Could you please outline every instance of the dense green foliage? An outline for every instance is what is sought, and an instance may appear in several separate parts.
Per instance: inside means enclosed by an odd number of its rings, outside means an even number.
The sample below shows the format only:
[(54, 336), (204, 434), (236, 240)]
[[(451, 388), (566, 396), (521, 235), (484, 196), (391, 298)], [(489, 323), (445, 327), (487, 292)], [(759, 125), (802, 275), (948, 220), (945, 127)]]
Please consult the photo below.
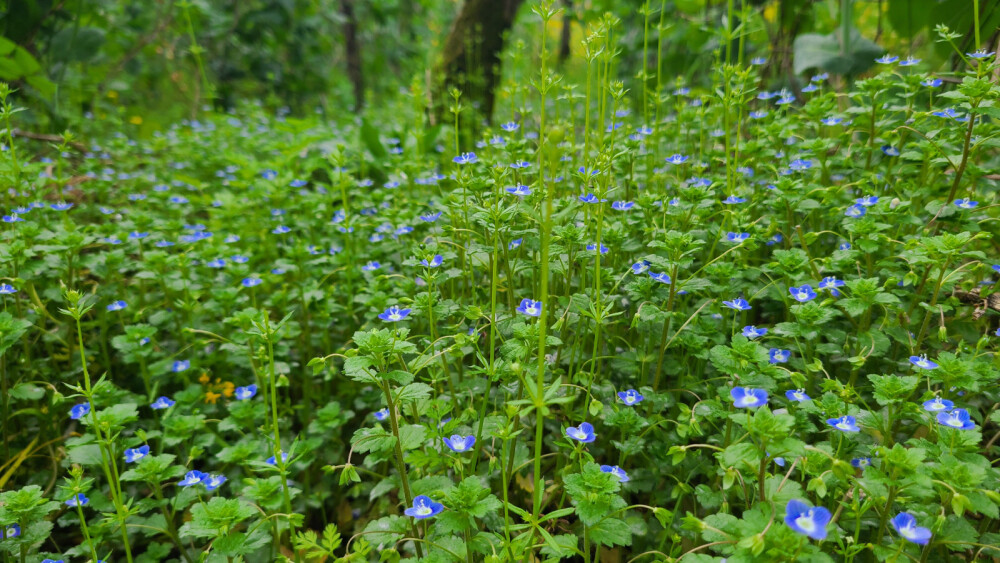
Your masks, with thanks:
[[(143, 82), (171, 80), (152, 52), (131, 59), (155, 66), (108, 79), (109, 61), (58, 61), (58, 35), (75, 28), (74, 39), (116, 48), (107, 36), (83, 30), (136, 18), (135, 38), (166, 19), (127, 10), (54, 24), (38, 69), (0, 87), (0, 553), (4, 561), (981, 561), (1000, 556), (1000, 70), (977, 4), (972, 38), (926, 17), (889, 39), (903, 57), (864, 38), (870, 18), (824, 21), (813, 3), (677, 3), (670, 13), (689, 13), (723, 22), (707, 31), (692, 23), (680, 35), (656, 1), (613, 15), (617, 2), (580, 9), (587, 32), (559, 67), (559, 29), (563, 19), (554, 3), (528, 3), (504, 57), (504, 80), (492, 125), (455, 89), (435, 120), (419, 76), (406, 95), (370, 78), (366, 113), (277, 111), (327, 97), (345, 108), (352, 97), (332, 70), (275, 62), (284, 79), (268, 72), (225, 84), (217, 65), (324, 56), (334, 41), (320, 30), (325, 2), (250, 2), (260, 19), (234, 17), (232, 7), (177, 4), (196, 46), (180, 82), (211, 95), (143, 101)], [(367, 51), (368, 72), (431, 58), (432, 47)], [(437, 2), (365, 4), (359, 19), (385, 9), (385, 42), (405, 5), (433, 19)], [(795, 37), (767, 33), (779, 6), (813, 14)], [(16, 136), (15, 129), (69, 123), (76, 134)], [(694, 51), (684, 74), (665, 71), (675, 62), (671, 41)], [(158, 103), (192, 119), (142, 118)], [(99, 94), (101, 80), (122, 80), (117, 98)]]

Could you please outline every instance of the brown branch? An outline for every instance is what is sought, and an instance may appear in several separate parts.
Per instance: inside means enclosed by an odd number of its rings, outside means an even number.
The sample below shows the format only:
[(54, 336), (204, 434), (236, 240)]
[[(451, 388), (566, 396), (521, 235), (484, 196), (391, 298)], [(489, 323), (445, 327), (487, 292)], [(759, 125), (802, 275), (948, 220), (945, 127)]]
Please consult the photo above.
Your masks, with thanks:
[[(12, 129), (12, 135), (16, 137), (21, 137), (27, 139), (57, 143), (63, 143), (65, 138), (61, 135), (44, 134), (20, 130), (21, 129)], [(83, 143), (75, 141), (70, 141), (65, 144), (81, 152), (86, 152), (88, 149)]]

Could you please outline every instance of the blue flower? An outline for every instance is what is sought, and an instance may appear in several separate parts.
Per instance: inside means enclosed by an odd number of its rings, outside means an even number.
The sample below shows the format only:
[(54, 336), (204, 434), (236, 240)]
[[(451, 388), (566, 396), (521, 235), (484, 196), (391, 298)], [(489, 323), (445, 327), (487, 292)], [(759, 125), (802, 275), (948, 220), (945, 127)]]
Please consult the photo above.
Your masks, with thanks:
[(892, 157), (899, 156), (900, 154), (899, 150), (894, 147), (890, 145), (883, 145), (881, 148), (882, 152), (888, 156)]
[(858, 458), (853, 458), (850, 462), (852, 466), (859, 469), (863, 469), (871, 465), (871, 457), (860, 457)]
[[(592, 243), (587, 245), (586, 248), (587, 251), (594, 251), (598, 248), (597, 247), (596, 243)], [(609, 250), (605, 245), (601, 244), (600, 247), (600, 254), (604, 254), (608, 253)]]
[(890, 520), (890, 522), (897, 533), (905, 539), (913, 543), (920, 545), (926, 545), (932, 536), (930, 529), (923, 527), (917, 526), (916, 520), (915, 516), (907, 512), (901, 512)]
[(954, 407), (953, 401), (947, 400), (940, 397), (935, 397), (935, 398), (924, 402), (922, 405), (925, 410), (931, 412), (939, 412), (946, 411)]
[(845, 216), (853, 218), (859, 218), (864, 216), (867, 212), (866, 207), (860, 204), (855, 204), (847, 208), (845, 212)]
[(939, 424), (960, 430), (970, 430), (976, 427), (975, 423), (970, 420), (969, 412), (965, 409), (958, 408), (947, 413), (943, 412), (938, 413), (936, 419)]
[(793, 299), (801, 303), (813, 300), (817, 295), (810, 285), (807, 284), (800, 287), (790, 287), (789, 291)]
[(246, 277), (241, 282), (241, 286), (249, 288), (255, 287), (263, 283), (260, 278), (252, 277)]
[(448, 438), (442, 438), (445, 444), (454, 452), (459, 453), (463, 453), (471, 450), (475, 443), (476, 440), (474, 435), (463, 436), (455, 434)]
[(864, 206), (869, 207), (875, 205), (879, 200), (878, 196), (870, 195), (860, 198), (856, 199), (856, 203)]
[(734, 387), (730, 392), (731, 397), (734, 401), (734, 406), (738, 408), (755, 408), (766, 404), (768, 400), (768, 395), (766, 391), (761, 389), (742, 387)]
[(257, 391), (257, 384), (251, 384), (243, 387), (237, 387), (234, 392), (234, 395), (237, 400), (246, 400), (254, 397)]
[(942, 79), (933, 78), (929, 78), (921, 82), (921, 85), (927, 87), (931, 88), (935, 88), (940, 87), (943, 83)]
[(47, 558), (43, 559), (41, 563), (65, 563), (63, 559), (57, 560), (55, 560)]
[(846, 433), (853, 433), (860, 432), (860, 429), (856, 423), (855, 417), (847, 415), (839, 418), (831, 418), (826, 421), (829, 425), (836, 429)]
[(172, 371), (176, 373), (185, 371), (190, 368), (190, 360), (178, 360), (173, 362), (172, 367)]
[(70, 410), (70, 417), (74, 420), (78, 420), (90, 413), (91, 409), (91, 406), (89, 402), (85, 403), (81, 403), (73, 406)]
[(7, 525), (0, 526), (0, 539), (9, 539), (17, 537), (21, 535), (21, 528), (19, 524), (11, 524)]
[(516, 122), (508, 122), (501, 124), (501, 129), (507, 132), (512, 132), (517, 130), (521, 126)]
[(618, 478), (619, 482), (624, 483), (629, 481), (630, 479), (626, 472), (618, 466), (601, 465), (600, 469), (602, 472), (611, 474)]
[(612, 209), (622, 211), (628, 211), (634, 207), (634, 202), (618, 201), (612, 202)]
[(478, 162), (478, 158), (474, 152), (469, 152), (465, 153), (462, 153), (451, 160), (456, 163), (461, 165)]
[(135, 462), (145, 457), (149, 454), (150, 449), (148, 445), (144, 445), (137, 448), (126, 449), (124, 457), (126, 463), (130, 463)]
[(822, 119), (821, 122), (825, 125), (830, 126), (834, 126), (839, 124), (844, 120), (839, 117), (832, 116)]
[(605, 202), (608, 200), (604, 199), (599, 199), (594, 195), (590, 193), (583, 196), (579, 196), (579, 200), (585, 203), (593, 204)]
[(105, 308), (109, 311), (119, 311), (125, 309), (127, 306), (127, 302), (120, 300), (111, 303)]
[(992, 56), (996, 53), (992, 52), (989, 52), (985, 49), (981, 49), (971, 53), (966, 53), (966, 56), (973, 59), (984, 59)]
[(516, 309), (518, 313), (533, 317), (539, 317), (542, 311), (543, 304), (539, 301), (535, 301), (527, 298), (524, 298)]
[(899, 60), (899, 56), (891, 56), (887, 54), (875, 60), (876, 63), (883, 64), (889, 64), (897, 62)]
[(790, 356), (790, 350), (787, 350), (775, 348), (771, 348), (769, 351), (769, 363), (774, 364), (785, 363), (789, 360)]
[(738, 204), (746, 202), (746, 198), (741, 197), (734, 195), (730, 195), (722, 202), (725, 204)]
[(420, 263), (424, 266), (430, 268), (435, 268), (439, 266), (443, 263), (443, 257), (440, 255), (436, 255), (429, 261), (423, 258)]
[(646, 260), (642, 260), (631, 265), (631, 270), (633, 274), (639, 275), (648, 271), (650, 267), (650, 262)]
[(594, 441), (596, 437), (593, 426), (588, 422), (583, 422), (577, 427), (569, 426), (565, 432), (568, 437), (583, 443), (590, 443)]
[(935, 369), (939, 366), (935, 362), (928, 360), (926, 354), (918, 356), (910, 356), (909, 361), (915, 366), (922, 369), (926, 369), (928, 370)]
[(750, 233), (744, 233), (726, 232), (726, 241), (734, 243), (739, 244), (745, 241), (750, 237)]
[(65, 505), (71, 507), (84, 506), (88, 504), (89, 500), (83, 493), (78, 493), (78, 494), (70, 498), (65, 501)]
[(61, 203), (55, 203), (50, 205), (50, 208), (56, 211), (64, 211), (70, 209), (75, 205), (72, 203), (67, 203), (63, 202)]
[(515, 187), (508, 187), (504, 189), (511, 194), (516, 196), (523, 197), (527, 196), (531, 194), (531, 190), (529, 186), (525, 185), (519, 185)]
[(632, 406), (644, 400), (644, 396), (640, 394), (634, 389), (630, 389), (625, 391), (616, 393), (617, 395), (625, 405)]
[(752, 308), (749, 304), (748, 301), (742, 298), (738, 298), (731, 301), (723, 301), (723, 305), (724, 305), (728, 308), (741, 311), (749, 310)]
[(170, 408), (176, 404), (176, 402), (165, 396), (161, 396), (154, 402), (150, 405), (152, 409), (158, 410)]
[(753, 111), (748, 114), (751, 119), (761, 119), (765, 118), (769, 113), (765, 110), (760, 110), (756, 111)]
[(389, 412), (388, 408), (383, 408), (373, 414), (374, 418), (378, 421), (383, 421), (389, 418)]
[(513, 169), (521, 169), (526, 168), (531, 166), (531, 163), (526, 161), (520, 161), (509, 164), (511, 165), (508, 166)]
[(210, 475), (202, 481), (206, 488), (209, 492), (213, 491), (227, 481), (227, 478), (223, 475)]
[(675, 154), (665, 159), (667, 163), (675, 165), (679, 165), (684, 163), (689, 160), (690, 157), (679, 154)]
[(766, 242), (766, 246), (771, 246), (775, 244), (780, 243), (783, 241), (783, 235), (780, 233), (776, 233), (770, 240)]
[(838, 250), (842, 250), (842, 251), (851, 249), (851, 244), (847, 242), (843, 242), (845, 243), (841, 243), (838, 247)]
[(750, 61), (751, 65), (757, 66), (761, 66), (766, 64), (768, 60), (764, 57), (755, 57)]
[(761, 337), (767, 334), (768, 330), (767, 328), (759, 328), (752, 325), (748, 325), (743, 328), (742, 334), (747, 338), (752, 340), (756, 338)]
[(843, 280), (839, 280), (834, 276), (829, 276), (824, 278), (819, 282), (818, 287), (820, 289), (830, 289), (832, 293), (836, 287), (841, 287), (845, 285), (845, 283)]
[(803, 500), (791, 499), (786, 506), (785, 524), (794, 531), (813, 539), (822, 541), (826, 538), (827, 532), (826, 528), (830, 521), (832, 516), (829, 510), (824, 507), (812, 507)]
[(4, 283), (0, 283), (0, 295), (7, 295), (17, 293), (18, 290), (13, 287), (12, 285)]
[(377, 270), (381, 268), (381, 264), (376, 261), (370, 261), (360, 268), (363, 271), (373, 271)]
[(10, 215), (3, 215), (2, 220), (6, 223), (10, 223), (23, 222), (25, 219), (20, 218), (17, 213), (13, 213)]
[(398, 322), (404, 320), (410, 313), (412, 309), (400, 309), (398, 306), (394, 305), (385, 310), (383, 313), (378, 315), (378, 318), (387, 322)]
[(671, 280), (670, 276), (666, 273), (660, 273), (650, 272), (649, 275), (653, 280), (666, 284), (670, 284)]
[(261, 177), (266, 180), (274, 180), (277, 176), (277, 172), (271, 169), (266, 169), (261, 172)]
[(959, 199), (954, 201), (953, 204), (958, 207), (962, 209), (973, 209), (978, 205), (978, 201), (973, 201), (966, 197), (966, 198)]
[(197, 470), (193, 470), (186, 473), (184, 479), (178, 482), (178, 485), (185, 487), (199, 484), (209, 476), (208, 474)]
[[(269, 465), (275, 466), (277, 465), (276, 456), (271, 456), (265, 460), (265, 463)], [(288, 458), (288, 452), (280, 452), (282, 463), (287, 462)]]
[(810, 401), (811, 397), (805, 393), (803, 389), (799, 389), (795, 390), (788, 390), (785, 394), (787, 399), (792, 401), (799, 402)]
[(288, 227), (283, 225), (279, 225), (272, 230), (272, 234), (283, 234), (287, 233), (291, 231), (291, 228)]
[(435, 502), (429, 497), (425, 495), (419, 495), (413, 499), (413, 506), (404, 510), (405, 515), (418, 519), (424, 519), (432, 517), (442, 512), (444, 508), (443, 504)]

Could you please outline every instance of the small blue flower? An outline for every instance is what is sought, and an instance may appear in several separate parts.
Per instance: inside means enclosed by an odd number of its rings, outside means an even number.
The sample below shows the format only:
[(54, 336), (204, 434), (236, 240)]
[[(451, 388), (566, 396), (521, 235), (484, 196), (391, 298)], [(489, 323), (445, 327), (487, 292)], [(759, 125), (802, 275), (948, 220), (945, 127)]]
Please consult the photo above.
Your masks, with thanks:
[(963, 198), (954, 201), (953, 204), (958, 207), (962, 209), (972, 209), (976, 207), (979, 202), (970, 200), (969, 198)]
[(864, 206), (869, 207), (875, 205), (880, 199), (876, 196), (872, 195), (868, 195), (861, 198), (856, 199), (856, 203)]
[(173, 362), (172, 367), (172, 372), (177, 373), (182, 372), (190, 368), (190, 360), (178, 360)]
[(374, 418), (378, 421), (383, 421), (389, 418), (389, 412), (388, 408), (383, 408), (373, 414)]
[(931, 88), (935, 88), (940, 87), (943, 83), (942, 79), (933, 78), (929, 78), (921, 82), (921, 85), (927, 87)]
[(748, 301), (742, 298), (738, 298), (731, 301), (723, 301), (723, 305), (731, 309), (742, 311), (749, 310), (752, 308), (749, 304)]
[[(269, 465), (275, 466), (277, 465), (276, 456), (271, 456), (265, 460), (265, 463)], [(288, 458), (288, 452), (280, 452), (282, 463), (287, 462)]]
[(855, 417), (847, 415), (839, 418), (831, 418), (826, 421), (829, 425), (836, 429), (846, 433), (853, 433), (860, 432), (860, 429), (856, 423)]
[(897, 62), (899, 60), (899, 56), (891, 56), (887, 54), (875, 60), (876, 63), (883, 64), (889, 64)]
[(779, 349), (775, 348), (771, 348), (769, 351), (769, 363), (774, 364), (785, 363), (789, 360), (790, 356), (790, 350)]
[(192, 486), (200, 483), (208, 477), (208, 474), (197, 470), (193, 470), (186, 473), (184, 479), (178, 482), (178, 485), (185, 487)]
[(519, 185), (515, 187), (508, 187), (504, 189), (511, 194), (516, 196), (523, 197), (527, 196), (531, 194), (531, 190), (529, 186), (525, 185)]
[(237, 387), (234, 392), (234, 395), (237, 400), (245, 400), (250, 399), (254, 397), (257, 391), (257, 384), (252, 384), (242, 387)]
[(928, 360), (926, 354), (918, 356), (910, 356), (909, 361), (915, 366), (922, 369), (926, 369), (928, 370), (935, 369), (939, 366), (935, 362)]
[(70, 209), (75, 205), (72, 203), (68, 203), (62, 202), (60, 203), (55, 203), (50, 205), (50, 208), (56, 211), (64, 211)]
[(250, 288), (258, 286), (264, 282), (260, 278), (252, 277), (248, 277), (241, 280), (241, 285), (244, 287)]
[(523, 242), (523, 238), (517, 238), (519, 239), (514, 239), (509, 242), (508, 249), (511, 250), (518, 248)]
[(899, 156), (900, 154), (899, 150), (894, 147), (890, 145), (883, 145), (881, 148), (882, 152), (888, 156), (892, 157)]
[(788, 390), (785, 394), (787, 399), (792, 401), (799, 402), (810, 401), (811, 397), (805, 393), (803, 389), (799, 389), (795, 390)]
[(202, 481), (205, 485), (208, 492), (213, 491), (227, 481), (227, 478), (223, 475), (210, 475)]
[(527, 298), (524, 298), (516, 309), (518, 313), (533, 317), (539, 317), (542, 311), (543, 304), (539, 301), (535, 301)]
[(21, 218), (17, 213), (13, 213), (10, 215), (3, 215), (2, 221), (6, 223), (11, 223), (22, 222), (25, 220)]
[[(597, 247), (596, 243), (586, 245), (586, 251), (596, 251)], [(601, 244), (600, 247), (600, 254), (607, 254), (609, 250), (605, 245)]]
[(376, 261), (370, 261), (362, 266), (361, 270), (366, 272), (373, 271), (377, 270), (381, 268), (381, 264)]
[(916, 520), (915, 516), (907, 512), (901, 512), (890, 520), (890, 522), (897, 533), (905, 539), (913, 543), (920, 545), (926, 545), (932, 536), (930, 529), (923, 527), (917, 526)]
[(592, 443), (596, 438), (593, 426), (588, 422), (583, 422), (577, 427), (569, 426), (565, 432), (568, 437), (583, 443)]
[(845, 250), (849, 250), (852, 248), (850, 243), (846, 242), (842, 242), (838, 247), (838, 250), (844, 251)]
[(149, 454), (150, 449), (148, 445), (144, 445), (137, 448), (126, 449), (124, 457), (126, 463), (130, 463), (135, 462), (145, 457)]
[(992, 52), (989, 52), (985, 49), (981, 49), (971, 53), (966, 53), (966, 56), (973, 59), (984, 59), (992, 56), (996, 53)]
[(667, 163), (675, 165), (679, 165), (684, 163), (688, 161), (690, 157), (679, 154), (675, 154), (665, 159)]
[(747, 338), (752, 340), (756, 338), (761, 337), (767, 334), (768, 330), (767, 328), (759, 328), (752, 325), (748, 325), (743, 328), (742, 332), (743, 336)]
[(512, 132), (518, 130), (520, 126), (517, 122), (508, 122), (501, 124), (501, 129), (507, 132)]
[(800, 287), (790, 287), (789, 292), (794, 299), (799, 302), (802, 303), (815, 299), (817, 295), (811, 286), (807, 284)]
[(412, 309), (400, 309), (398, 306), (394, 305), (388, 308), (382, 313), (378, 315), (378, 318), (387, 322), (398, 322), (404, 320), (410, 313)]
[(21, 536), (21, 528), (19, 524), (10, 524), (6, 525), (0, 526), (0, 539), (9, 539)]
[(618, 201), (612, 202), (612, 209), (622, 211), (628, 211), (634, 207), (634, 202)]
[(149, 406), (153, 409), (158, 410), (170, 408), (176, 404), (176, 402), (165, 396), (161, 396), (154, 402)]
[(127, 302), (120, 300), (111, 303), (106, 307), (107, 311), (119, 311), (125, 309), (127, 306)]
[(767, 62), (767, 58), (763, 57), (755, 57), (750, 61), (751, 65), (757, 66), (761, 66), (766, 64)]
[(630, 479), (626, 472), (618, 466), (601, 465), (600, 469), (602, 472), (611, 474), (618, 478), (619, 482), (624, 483), (629, 481)]
[(965, 409), (958, 408), (946, 413), (941, 411), (936, 418), (938, 423), (942, 425), (961, 430), (970, 430), (976, 427), (975, 423), (971, 421), (969, 412)]
[(735, 387), (729, 391), (734, 402), (734, 406), (738, 408), (755, 408), (766, 404), (768, 400), (768, 395), (766, 391), (761, 389), (742, 387)]
[(455, 434), (448, 438), (442, 438), (445, 444), (454, 452), (459, 453), (463, 453), (471, 450), (475, 443), (476, 440), (474, 435), (464, 436)]
[(829, 276), (824, 278), (819, 282), (818, 287), (820, 289), (829, 289), (832, 291), (837, 287), (841, 287), (845, 285), (845, 283), (843, 280), (839, 280), (834, 276)]
[(765, 110), (758, 110), (756, 111), (752, 111), (748, 114), (750, 118), (756, 120), (765, 118), (769, 113)]
[(730, 195), (722, 202), (725, 204), (738, 204), (746, 202), (748, 200), (745, 198), (734, 195)]
[(604, 199), (600, 199), (595, 196), (589, 192), (587, 195), (579, 196), (579, 200), (585, 203), (594, 204), (605, 202), (608, 200)]
[(646, 260), (642, 260), (644, 261), (637, 262), (631, 265), (631, 270), (633, 274), (639, 275), (649, 271), (650, 266), (650, 262)]
[(924, 402), (922, 405), (925, 410), (931, 412), (939, 412), (946, 411), (954, 407), (953, 401), (947, 400), (940, 397), (935, 397), (935, 398)]
[(78, 494), (70, 498), (65, 501), (65, 505), (71, 507), (84, 506), (89, 503), (89, 499), (82, 493), (78, 493)]
[(274, 180), (277, 176), (277, 172), (271, 169), (266, 169), (261, 172), (261, 177), (266, 180)]
[(0, 295), (7, 295), (17, 293), (18, 290), (11, 285), (4, 283), (0, 283)]
[(650, 272), (649, 275), (653, 280), (666, 284), (670, 284), (671, 280), (670, 276), (666, 273), (660, 273)]
[(845, 212), (845, 216), (853, 218), (859, 218), (865, 216), (867, 211), (864, 205), (858, 204), (854, 204), (847, 208)]
[(803, 500), (791, 499), (786, 506), (785, 524), (794, 531), (813, 539), (823, 541), (827, 535), (826, 528), (830, 521), (832, 516), (829, 510), (824, 507), (812, 507)]
[(424, 519), (432, 517), (442, 512), (444, 508), (443, 504), (435, 502), (429, 497), (425, 495), (419, 495), (413, 499), (413, 506), (405, 509), (404, 513), (408, 516), (418, 519)]
[(839, 117), (832, 116), (822, 119), (821, 122), (825, 125), (830, 126), (834, 126), (839, 124), (844, 120)]
[(852, 466), (859, 469), (863, 469), (871, 465), (871, 457), (860, 457), (858, 458), (853, 458), (850, 462)]
[(632, 406), (644, 400), (644, 396), (639, 393), (633, 389), (629, 389), (629, 390), (618, 392), (617, 395), (624, 404), (628, 406)]
[(436, 255), (429, 261), (423, 258), (420, 263), (424, 266), (430, 268), (435, 268), (439, 266), (443, 263), (443, 257), (440, 255)]
[(899, 66), (904, 67), (914, 66), (920, 62), (921, 62), (921, 59), (917, 59), (910, 56), (906, 57), (908, 58), (899, 63)]
[(739, 244), (745, 241), (750, 238), (750, 233), (744, 233), (726, 232), (726, 240), (729, 242)]
[(288, 227), (283, 225), (280, 225), (276, 227), (270, 232), (273, 234), (283, 234), (287, 233), (291, 231), (291, 228)]
[(81, 403), (73, 406), (70, 410), (70, 417), (74, 420), (78, 420), (89, 414), (91, 410), (91, 406), (89, 402), (85, 403)]

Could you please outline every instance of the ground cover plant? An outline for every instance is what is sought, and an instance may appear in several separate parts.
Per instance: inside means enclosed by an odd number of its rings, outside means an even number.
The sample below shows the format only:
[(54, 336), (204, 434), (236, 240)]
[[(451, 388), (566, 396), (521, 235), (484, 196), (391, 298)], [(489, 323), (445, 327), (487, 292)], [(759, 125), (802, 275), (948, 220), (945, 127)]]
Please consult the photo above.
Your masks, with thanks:
[[(722, 561), (988, 561), (1000, 557), (1000, 362), (998, 210), (996, 53), (959, 49), (958, 35), (941, 26), (935, 39), (956, 49), (957, 72), (932, 72), (918, 59), (878, 52), (867, 75), (845, 78), (810, 68), (796, 89), (770, 90), (761, 75), (768, 55), (745, 46), (731, 19), (704, 84), (642, 71), (636, 90), (613, 78), (620, 21), (606, 14), (582, 40), (587, 66), (578, 84), (557, 72), (547, 28), (561, 15), (556, 4), (531, 5), (538, 50), (512, 49), (493, 121), (487, 122), (453, 89), (444, 119), (431, 127), (421, 87), (361, 119), (277, 116), (250, 102), (227, 113), (208, 112), (141, 138), (94, 123), (85, 142), (69, 136), (41, 142), (17, 137), (19, 94), (2, 85), (4, 203), (0, 252), (0, 361), (3, 450), (0, 478), (0, 551), (5, 561)], [(647, 53), (660, 69), (656, 44)]]

